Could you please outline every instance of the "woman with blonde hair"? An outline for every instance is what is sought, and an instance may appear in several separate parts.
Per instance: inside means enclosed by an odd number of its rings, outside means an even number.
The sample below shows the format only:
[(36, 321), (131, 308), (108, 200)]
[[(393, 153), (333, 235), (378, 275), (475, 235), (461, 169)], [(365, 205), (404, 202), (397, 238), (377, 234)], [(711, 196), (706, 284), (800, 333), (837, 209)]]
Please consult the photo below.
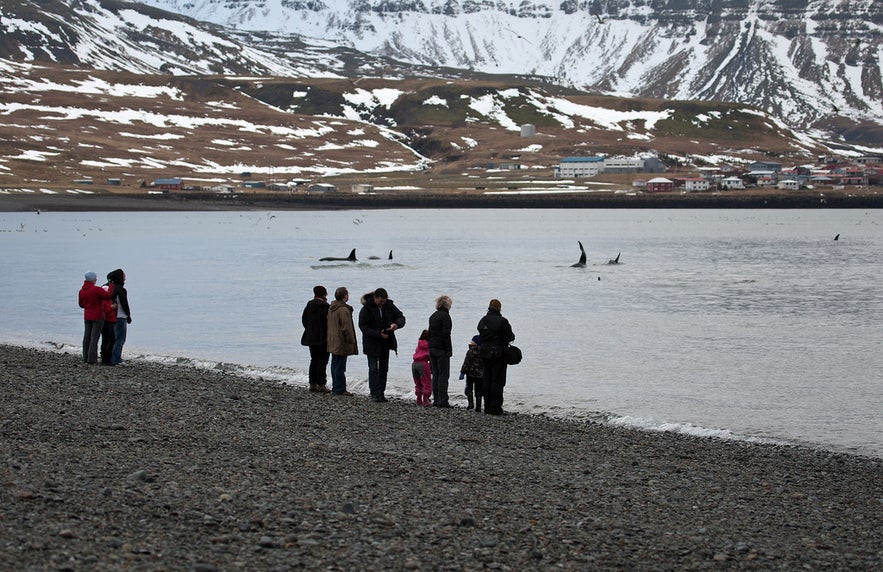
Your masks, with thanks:
[(441, 295), (435, 301), (436, 311), (429, 317), (429, 347), (432, 383), (433, 407), (450, 408), (448, 393), (448, 386), (450, 374), (450, 360), (453, 354), (451, 337), (452, 327), (452, 322), (449, 312), (453, 302), (448, 295)]

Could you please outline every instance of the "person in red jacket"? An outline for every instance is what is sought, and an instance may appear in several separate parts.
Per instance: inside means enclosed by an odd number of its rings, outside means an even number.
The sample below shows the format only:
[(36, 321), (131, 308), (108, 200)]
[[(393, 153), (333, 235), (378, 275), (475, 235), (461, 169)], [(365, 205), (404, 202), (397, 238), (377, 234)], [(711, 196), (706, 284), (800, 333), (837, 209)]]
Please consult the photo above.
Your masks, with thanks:
[(84, 315), (85, 331), (83, 341), (83, 361), (90, 364), (96, 364), (98, 360), (98, 342), (103, 327), (105, 314), (103, 303), (105, 300), (110, 301), (113, 293), (113, 284), (108, 291), (96, 285), (97, 275), (93, 272), (87, 272), (81, 289), (78, 296), (79, 306), (84, 309)]

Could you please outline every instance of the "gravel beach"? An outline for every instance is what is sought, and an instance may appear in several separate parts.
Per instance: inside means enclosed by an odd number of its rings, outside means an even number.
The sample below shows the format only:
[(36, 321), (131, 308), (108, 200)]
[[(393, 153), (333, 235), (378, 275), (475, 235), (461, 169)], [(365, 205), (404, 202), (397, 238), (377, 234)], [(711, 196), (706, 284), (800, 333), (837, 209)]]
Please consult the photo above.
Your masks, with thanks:
[(880, 570), (883, 566), (883, 470), (882, 460), (798, 448), (714, 440), (517, 415), (494, 417), (459, 409), (420, 408), (410, 402), (373, 403), (364, 397), (337, 397), (273, 382), (238, 378), (224, 372), (133, 362), (121, 367), (86, 366), (77, 356), (0, 345), (0, 468), (3, 485), (0, 506), (0, 570), (605, 570)]

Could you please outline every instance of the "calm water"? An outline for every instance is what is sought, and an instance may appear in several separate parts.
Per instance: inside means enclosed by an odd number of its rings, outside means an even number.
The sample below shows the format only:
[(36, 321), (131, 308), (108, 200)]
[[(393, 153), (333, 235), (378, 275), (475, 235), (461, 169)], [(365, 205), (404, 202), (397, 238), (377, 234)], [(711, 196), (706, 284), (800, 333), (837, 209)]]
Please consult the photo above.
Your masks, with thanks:
[[(391, 360), (391, 394), (410, 394), (410, 354), (439, 294), (452, 295), (456, 370), (490, 298), (500, 298), (526, 358), (510, 371), (505, 407), (512, 410), (593, 419), (689, 433), (798, 442), (883, 457), (883, 351), (883, 296), (883, 211), (548, 210), (396, 210), (390, 211), (197, 213), (0, 213), (2, 312), (0, 341), (78, 346), (83, 322), (75, 297), (87, 269), (103, 275), (119, 266), (126, 270), (134, 320), (126, 349), (127, 356), (241, 364), (263, 376), (305, 384), (308, 353), (299, 343), (301, 310), (315, 284), (349, 287), (356, 307), (360, 294), (383, 285), (409, 320), (400, 334), (400, 356)], [(365, 357), (349, 359), (349, 388), (367, 393)], [(322, 256), (345, 256), (356, 247), (358, 263), (319, 263)], [(570, 268), (579, 256), (577, 239), (586, 246), (588, 267)], [(463, 383), (453, 379), (450, 393), (459, 395)], [(621, 265), (606, 264), (621, 251)]]

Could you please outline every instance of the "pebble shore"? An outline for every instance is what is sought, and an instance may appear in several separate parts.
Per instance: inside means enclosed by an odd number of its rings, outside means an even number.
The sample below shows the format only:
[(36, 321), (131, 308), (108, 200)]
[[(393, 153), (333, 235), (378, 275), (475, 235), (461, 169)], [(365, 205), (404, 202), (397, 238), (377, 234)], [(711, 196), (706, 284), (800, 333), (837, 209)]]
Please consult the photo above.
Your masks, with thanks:
[(494, 417), (462, 409), (421, 408), (409, 401), (371, 402), (363, 396), (338, 397), (273, 382), (238, 378), (224, 372), (133, 362), (121, 367), (86, 366), (78, 356), (0, 345), (0, 570), (428, 570), (883, 570), (883, 461), (810, 449), (714, 440), (517, 415)]

